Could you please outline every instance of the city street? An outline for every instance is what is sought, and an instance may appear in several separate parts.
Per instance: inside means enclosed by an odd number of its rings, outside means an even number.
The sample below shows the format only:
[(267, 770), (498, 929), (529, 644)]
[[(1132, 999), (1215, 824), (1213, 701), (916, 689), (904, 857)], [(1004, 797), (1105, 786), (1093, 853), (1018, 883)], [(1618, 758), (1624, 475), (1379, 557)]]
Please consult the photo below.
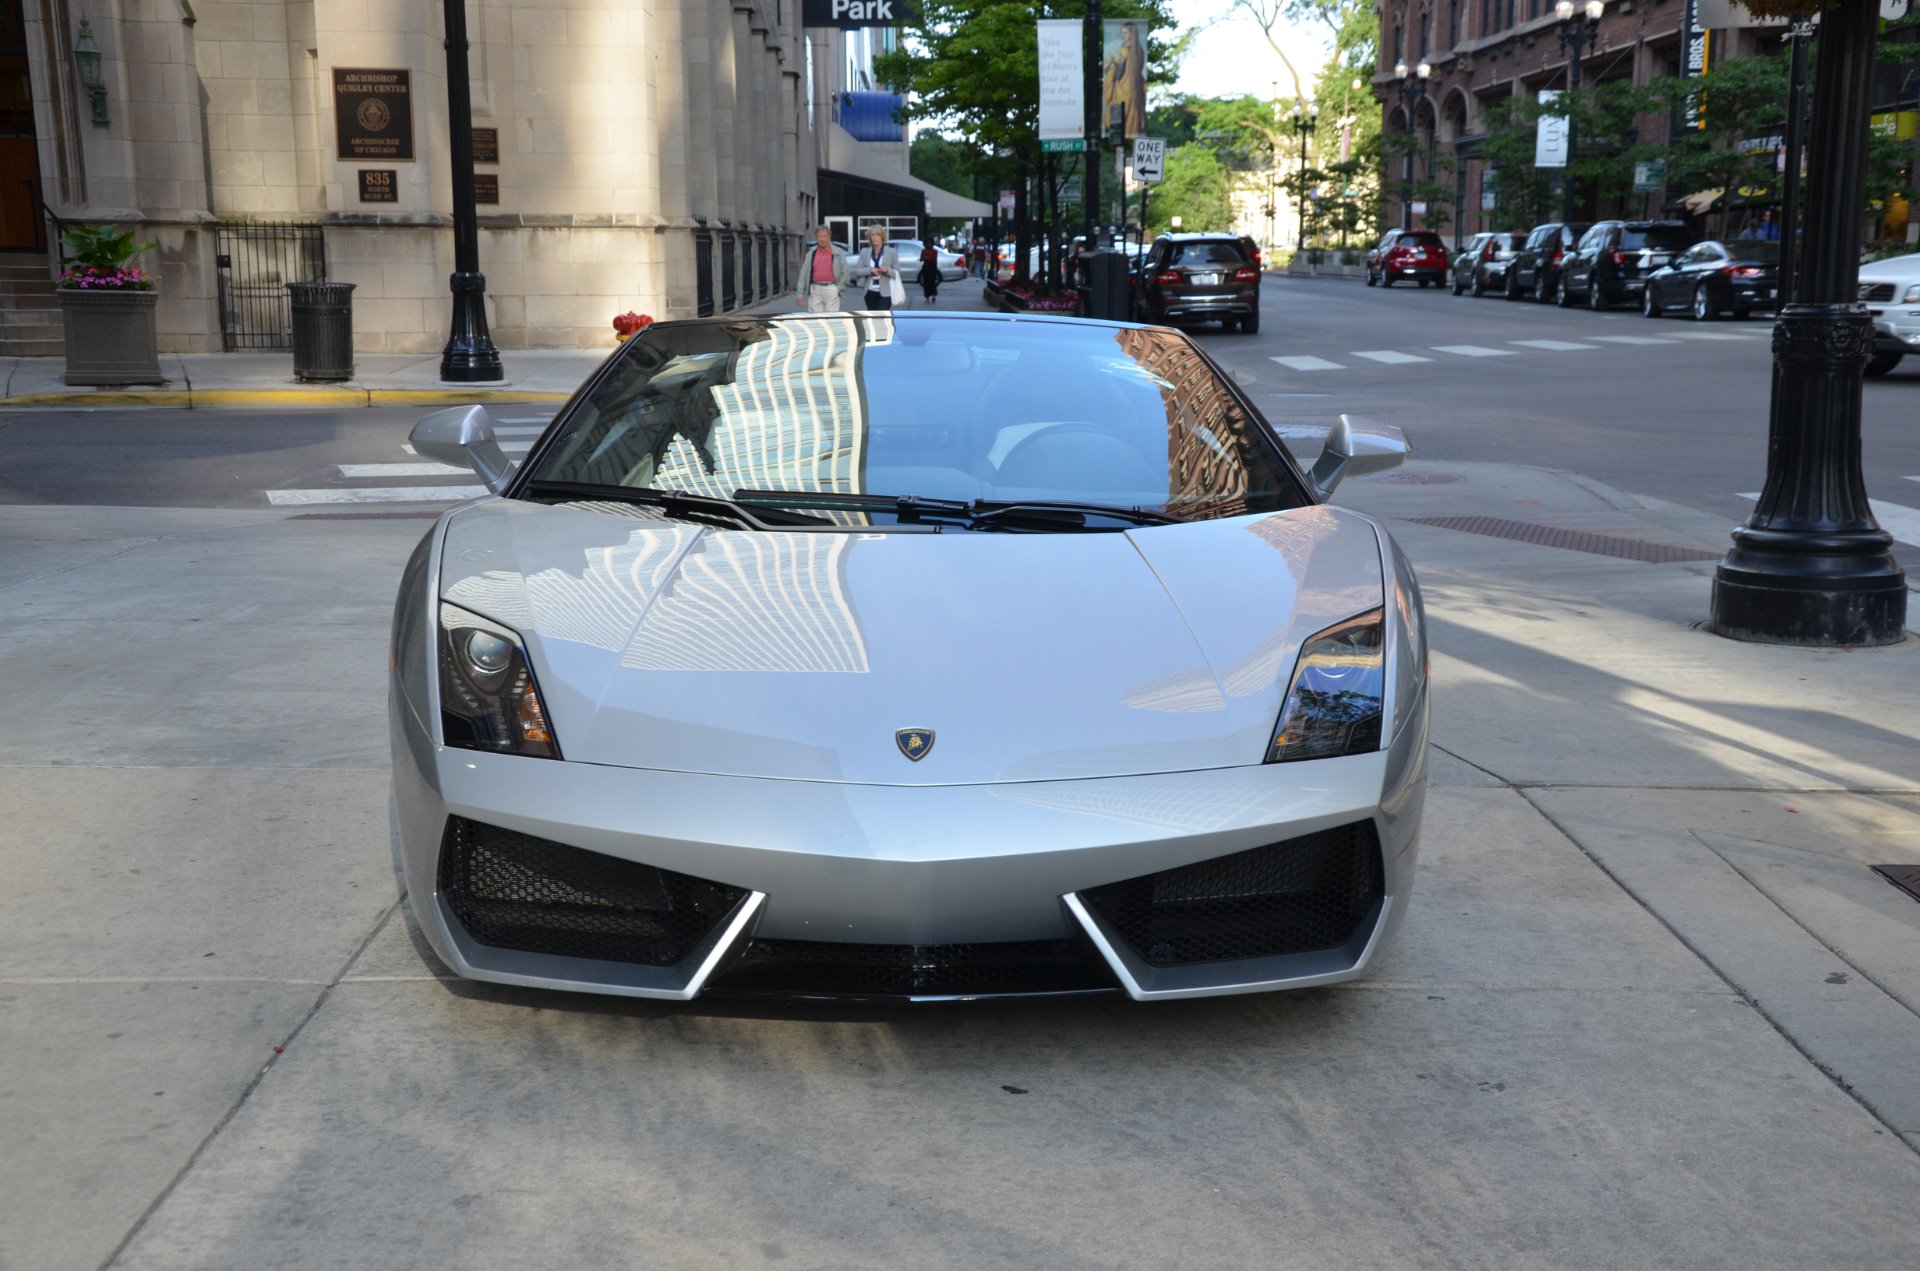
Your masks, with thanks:
[[(434, 515), (478, 484), (407, 450), (415, 409), (0, 408), (0, 661), (10, 721), (0, 743), (0, 1184), (0, 1271), (82, 1268), (592, 1267), (1900, 1267), (1920, 1260), (1909, 1209), (1920, 1184), (1920, 904), (1867, 868), (1920, 862), (1920, 645), (1816, 651), (1734, 644), (1701, 632), (1712, 569), (1765, 474), (1770, 323), (1664, 321), (1268, 274), (1260, 335), (1200, 335), (1304, 459), (1341, 412), (1403, 426), (1416, 455), (1403, 469), (1343, 486), (1336, 500), (1382, 519), (1420, 570), (1433, 636), (1434, 745), (1417, 891), (1399, 940), (1371, 980), (1286, 994), (1143, 1005), (1113, 998), (883, 1008), (703, 998), (683, 1005), (507, 989), (452, 978), (410, 924), (388, 843), (387, 628), (400, 567)], [(1920, 586), (1920, 358), (1865, 386), (1865, 468), (1876, 511)], [(495, 407), (508, 454), (523, 456), (552, 410)]]

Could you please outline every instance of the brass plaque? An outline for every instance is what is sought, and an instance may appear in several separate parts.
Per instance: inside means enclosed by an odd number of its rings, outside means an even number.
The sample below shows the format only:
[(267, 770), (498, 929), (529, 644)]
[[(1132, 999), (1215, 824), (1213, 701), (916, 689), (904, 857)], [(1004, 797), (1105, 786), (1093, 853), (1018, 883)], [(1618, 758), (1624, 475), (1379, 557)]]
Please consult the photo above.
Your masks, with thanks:
[(410, 69), (334, 68), (333, 75), (338, 159), (345, 161), (381, 160), (410, 162), (415, 160), (410, 92)]
[(499, 164), (499, 129), (495, 127), (473, 127), (472, 132), (473, 159), (476, 164)]
[(397, 171), (393, 169), (360, 169), (359, 174), (359, 200), (364, 203), (397, 203)]
[(474, 177), (474, 192), (476, 204), (498, 204), (500, 200), (499, 193), (499, 180), (496, 174), (482, 174), (476, 173)]

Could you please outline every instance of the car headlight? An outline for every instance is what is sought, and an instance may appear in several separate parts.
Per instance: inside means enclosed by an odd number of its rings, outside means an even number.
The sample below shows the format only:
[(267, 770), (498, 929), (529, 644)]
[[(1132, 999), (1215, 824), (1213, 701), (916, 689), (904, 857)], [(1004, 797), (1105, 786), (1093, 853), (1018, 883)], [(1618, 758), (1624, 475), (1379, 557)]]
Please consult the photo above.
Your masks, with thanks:
[(1302, 646), (1266, 762), (1285, 762), (1372, 752), (1381, 746), (1384, 685), (1384, 610), (1375, 609), (1346, 620), (1311, 636)]
[(450, 747), (558, 759), (561, 755), (522, 644), (513, 630), (444, 602), (440, 607), (439, 672), (443, 742)]
[(1914, 284), (1907, 289), (1902, 299), (1902, 303), (1920, 303), (1920, 284)]

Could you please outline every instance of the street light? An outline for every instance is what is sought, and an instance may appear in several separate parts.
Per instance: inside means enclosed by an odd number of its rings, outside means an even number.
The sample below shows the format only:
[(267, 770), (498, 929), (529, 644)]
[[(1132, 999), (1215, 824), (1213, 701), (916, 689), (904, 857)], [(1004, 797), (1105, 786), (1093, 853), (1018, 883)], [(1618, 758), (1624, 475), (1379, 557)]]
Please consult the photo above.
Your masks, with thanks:
[[(1558, 0), (1555, 10), (1559, 43), (1563, 51), (1570, 51), (1568, 67), (1570, 98), (1579, 92), (1583, 52), (1596, 41), (1599, 23), (1604, 12), (1604, 0), (1588, 0), (1584, 6), (1575, 5), (1574, 0)], [(1567, 150), (1565, 174), (1563, 181), (1563, 222), (1573, 222), (1575, 215), (1575, 182), (1573, 168), (1577, 153), (1577, 140), (1574, 116), (1570, 112), (1567, 118)]]
[(1871, 318), (1857, 298), (1861, 211), (1865, 203), (1868, 133), (1865, 123), (1873, 98), (1878, 6), (1842, 3), (1824, 8), (1808, 130), (1805, 231), (1796, 289), (1776, 318), (1766, 480), (1750, 521), (1733, 533), (1733, 547), (1715, 571), (1711, 628), (1722, 636), (1769, 643), (1823, 646), (1886, 645), (1903, 639), (1907, 609), (1906, 576), (1891, 552), (1892, 537), (1878, 525), (1866, 494), (1861, 461), (1862, 376), (1874, 346)]
[(106, 89), (102, 72), (102, 55), (94, 40), (89, 19), (84, 17), (80, 20), (78, 34), (73, 54), (79, 79), (91, 98), (93, 125), (106, 128), (110, 124), (106, 103)]
[(452, 295), (451, 333), (440, 360), (440, 380), (461, 383), (498, 381), (505, 377), (499, 353), (491, 339), (485, 312), (485, 277), (479, 272), (474, 166), (465, 0), (445, 0), (444, 17), (455, 260), (449, 284)]
[(1298, 248), (1305, 249), (1306, 219), (1305, 174), (1307, 170), (1307, 138), (1317, 129), (1318, 119), (1316, 108), (1303, 113), (1301, 106), (1296, 103), (1293, 112), (1292, 128), (1300, 137), (1300, 181), (1301, 191), (1298, 201), (1299, 223)]
[(1430, 64), (1423, 59), (1411, 72), (1404, 61), (1397, 62), (1394, 70), (1406, 117), (1408, 139), (1404, 160), (1403, 229), (1412, 229), (1414, 108), (1423, 95), (1432, 71)]

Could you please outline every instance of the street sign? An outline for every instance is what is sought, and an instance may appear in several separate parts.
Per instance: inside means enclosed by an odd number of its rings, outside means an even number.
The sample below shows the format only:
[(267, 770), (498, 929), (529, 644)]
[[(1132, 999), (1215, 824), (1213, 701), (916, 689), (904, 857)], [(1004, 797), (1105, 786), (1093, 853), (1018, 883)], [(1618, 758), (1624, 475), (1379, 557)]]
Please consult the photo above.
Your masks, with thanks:
[(1636, 162), (1634, 170), (1633, 193), (1659, 193), (1665, 191), (1667, 184), (1667, 166), (1664, 160)]
[(1139, 137), (1134, 140), (1133, 169), (1135, 180), (1145, 183), (1156, 183), (1163, 177), (1166, 146), (1165, 139)]
[(1043, 153), (1062, 153), (1077, 154), (1085, 152), (1086, 144), (1082, 136), (1072, 138), (1055, 138), (1042, 140), (1041, 147)]
[(803, 0), (802, 25), (810, 28), (833, 27), (844, 29), (881, 26), (895, 26), (913, 19), (918, 15), (915, 0)]

